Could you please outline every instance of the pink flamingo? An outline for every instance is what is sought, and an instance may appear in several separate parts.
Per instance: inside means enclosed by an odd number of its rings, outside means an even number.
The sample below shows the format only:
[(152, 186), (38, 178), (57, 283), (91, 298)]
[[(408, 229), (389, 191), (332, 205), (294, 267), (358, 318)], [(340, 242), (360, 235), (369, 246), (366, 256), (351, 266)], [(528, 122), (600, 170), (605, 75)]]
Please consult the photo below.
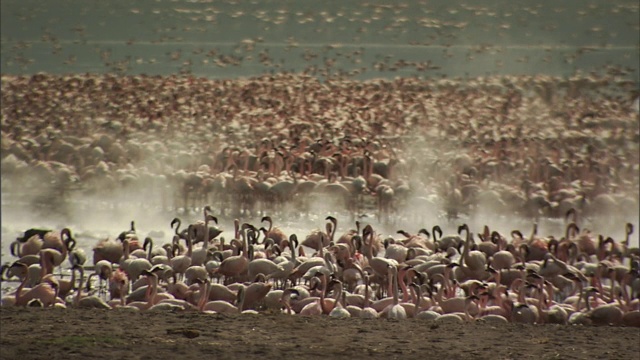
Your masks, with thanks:
[(10, 268), (17, 267), (22, 267), (25, 271), (26, 275), (16, 291), (15, 298), (15, 306), (26, 306), (31, 301), (35, 299), (39, 300), (43, 305), (45, 307), (52, 306), (57, 302), (58, 284), (56, 280), (52, 277), (43, 280), (42, 282), (23, 294), (22, 291), (30, 276), (26, 265), (22, 263), (17, 262), (12, 264)]

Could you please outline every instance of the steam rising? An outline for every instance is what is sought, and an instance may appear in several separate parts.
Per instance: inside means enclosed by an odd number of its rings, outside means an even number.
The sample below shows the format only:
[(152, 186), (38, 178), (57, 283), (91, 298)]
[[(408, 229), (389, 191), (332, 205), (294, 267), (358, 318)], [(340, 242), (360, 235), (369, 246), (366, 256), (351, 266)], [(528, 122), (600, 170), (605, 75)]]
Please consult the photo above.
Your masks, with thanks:
[[(540, 143), (543, 158), (552, 156), (549, 146), (566, 140), (585, 145), (560, 155), (570, 160), (577, 155), (585, 155), (589, 146), (600, 146), (604, 154), (615, 150), (624, 159), (611, 181), (617, 188), (611, 209), (593, 201), (590, 217), (581, 219), (580, 228), (621, 240), (626, 221), (638, 226), (638, 162), (637, 114), (630, 111), (633, 100), (600, 93), (604, 79), (565, 80), (566, 87), (553, 87), (562, 80), (543, 77), (479, 78), (464, 82), (447, 80), (425, 82), (417, 79), (377, 80), (365, 82), (337, 79), (323, 84), (306, 76), (284, 75), (255, 79), (218, 82), (202, 80), (203, 88), (228, 91), (213, 110), (243, 108), (229, 119), (221, 117), (206, 118), (208, 102), (198, 102), (197, 86), (193, 84), (194, 97), (174, 97), (167, 105), (193, 114), (170, 113), (158, 122), (141, 119), (133, 110), (127, 111), (128, 102), (118, 103), (118, 111), (103, 119), (99, 113), (84, 119), (80, 115), (88, 108), (68, 106), (66, 115), (79, 121), (85, 136), (70, 136), (66, 130), (49, 125), (36, 134), (32, 129), (18, 129), (15, 118), (3, 116), (3, 124), (11, 133), (3, 132), (2, 189), (2, 260), (6, 262), (9, 242), (29, 227), (72, 228), (87, 253), (98, 239), (117, 236), (133, 219), (141, 236), (152, 234), (160, 243), (171, 240), (170, 220), (178, 213), (185, 224), (202, 218), (201, 207), (210, 203), (220, 216), (226, 239), (232, 236), (231, 220), (240, 200), (229, 196), (230, 190), (210, 194), (208, 200), (187, 200), (188, 213), (184, 213), (183, 187), (217, 175), (209, 165), (222, 154), (224, 145), (255, 147), (258, 134), (273, 133), (272, 139), (292, 137), (292, 125), (303, 126), (314, 139), (325, 137), (334, 143), (360, 128), (368, 130), (360, 136), (377, 139), (377, 150), (396, 160), (390, 180), (395, 192), (393, 216), (379, 224), (374, 197), (365, 196), (366, 207), (359, 214), (350, 214), (323, 193), (308, 198), (308, 210), (297, 208), (294, 201), (286, 204), (280, 213), (270, 214), (278, 226), (303, 238), (314, 228), (322, 228), (327, 214), (339, 219), (338, 234), (354, 227), (353, 220), (372, 224), (382, 234), (394, 234), (399, 228), (416, 234), (419, 229), (440, 225), (447, 232), (453, 232), (460, 223), (469, 223), (472, 232), (478, 233), (485, 224), (506, 235), (515, 228), (527, 234), (533, 223), (532, 217), (522, 218), (522, 209), (505, 200), (504, 194), (521, 192), (524, 172), (536, 169), (526, 158)], [(328, 126), (292, 121), (288, 118), (262, 121), (268, 112), (252, 113), (259, 108), (230, 102), (242, 88), (258, 85), (257, 99), (261, 104), (278, 103), (289, 83), (306, 86), (310, 111), (321, 97), (331, 102), (323, 110), (332, 120)], [(555, 113), (562, 108), (562, 99), (570, 99), (576, 108), (589, 104), (590, 98), (616, 105), (609, 118), (590, 124), (582, 117), (578, 125)], [(558, 212), (556, 220), (540, 219), (539, 235), (564, 236), (563, 211)], [(501, 159), (506, 164), (490, 164), (502, 137), (512, 140), (513, 154), (524, 150), (522, 157)], [(481, 189), (471, 202), (463, 204), (454, 198), (465, 182)], [(45, 147), (59, 159), (46, 162), (29, 159), (43, 157)], [(239, 215), (242, 221), (257, 223), (263, 214)], [(84, 156), (85, 167), (67, 168), (62, 162), (78, 164), (77, 155)], [(111, 87), (122, 86), (127, 78), (108, 78)], [(138, 83), (153, 85), (150, 91), (160, 88), (154, 79), (146, 78)], [(23, 105), (19, 102), (8, 106), (3, 100), (3, 114)], [(625, 95), (626, 82), (610, 87)], [(626, 130), (616, 133), (608, 124), (616, 124)], [(186, 89), (186, 78), (174, 78)], [(515, 142), (531, 138), (537, 141), (528, 144)], [(63, 83), (76, 80), (48, 78)], [(499, 174), (491, 167), (508, 169)], [(459, 218), (447, 219), (446, 212)], [(501, 192), (499, 197), (492, 196), (492, 191)], [(638, 244), (637, 232), (631, 242)], [(288, 92), (290, 98), (300, 91)]]

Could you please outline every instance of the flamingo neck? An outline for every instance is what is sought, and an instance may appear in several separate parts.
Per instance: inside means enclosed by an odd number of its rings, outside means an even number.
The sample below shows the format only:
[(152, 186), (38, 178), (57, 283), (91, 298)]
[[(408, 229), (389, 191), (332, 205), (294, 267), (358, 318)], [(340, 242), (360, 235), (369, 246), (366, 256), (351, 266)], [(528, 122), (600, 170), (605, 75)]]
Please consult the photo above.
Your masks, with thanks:
[[(77, 295), (75, 299), (75, 305), (78, 306), (79, 306), (79, 302), (81, 298), (82, 287), (79, 287), (77, 291)], [(81, 267), (77, 270), (80, 271), (80, 280), (81, 284), (84, 283), (84, 271)], [(75, 273), (75, 268), (73, 271), (74, 275)]]
[(128, 240), (126, 240), (123, 242), (123, 246), (124, 254), (123, 253), (124, 260), (128, 260), (130, 255), (130, 244)]
[(41, 268), (40, 273), (40, 277), (41, 279), (49, 273), (49, 268), (47, 258), (47, 256), (45, 252), (41, 252), (40, 255), (40, 264)]
[(294, 312), (293, 311), (291, 305), (290, 306), (289, 301), (286, 301), (285, 304), (285, 306), (287, 310), (287, 314), (290, 315)]
[(599, 293), (603, 293), (603, 288), (601, 278), (601, 268), (602, 267), (598, 266), (592, 279), (592, 286), (594, 286), (601, 292)]
[(192, 256), (193, 246), (193, 241), (191, 237), (192, 236), (188, 236), (186, 241), (187, 243), (187, 256), (190, 257)]
[(152, 254), (153, 242), (150, 241), (148, 247), (149, 245), (149, 248), (147, 252), (147, 260), (151, 261), (152, 257)]
[(290, 245), (291, 256), (291, 260), (295, 267), (296, 261), (296, 257), (295, 244), (292, 242), (290, 242), (289, 247)]
[(532, 232), (530, 237), (529, 240), (531, 243), (535, 238), (537, 234), (538, 228), (538, 227), (536, 223), (534, 223)]
[(177, 221), (175, 223), (176, 225), (175, 230), (174, 232), (176, 236), (179, 236), (179, 227), (181, 226), (181, 222), (180, 220), (176, 218)]
[(414, 316), (419, 312), (419, 308), (421, 300), (421, 296), (419, 292), (417, 292), (415, 288), (412, 286), (410, 289), (413, 303), (414, 305)]
[(205, 283), (201, 285), (200, 294), (201, 292), (200, 297), (198, 305), (199, 311), (203, 311), (208, 299), (209, 289), (210, 286), (209, 283)]
[(622, 293), (624, 298), (625, 304), (629, 305), (630, 303), (630, 298), (629, 293), (627, 289), (627, 283), (629, 283), (630, 275), (626, 274), (620, 282), (620, 285), (622, 289)]
[(597, 257), (598, 261), (601, 261), (605, 259), (606, 255), (606, 243), (600, 238), (597, 251)]
[(120, 286), (120, 304), (121, 306), (125, 306), (126, 305), (125, 296), (125, 286), (123, 282)]
[(238, 299), (237, 308), (239, 313), (240, 313), (244, 310), (243, 309), (245, 298), (245, 292), (244, 288), (240, 288), (238, 291)]
[(524, 282), (522, 282), (519, 287), (518, 290), (518, 302), (523, 304), (526, 303), (525, 294), (524, 290), (525, 286)]
[(442, 287), (445, 289), (444, 296), (448, 297), (452, 297), (453, 293), (452, 285), (450, 279), (451, 268), (445, 266)]
[[(537, 308), (539, 314), (539, 318), (541, 322), (544, 322), (545, 320), (546, 311), (543, 309), (544, 299), (544, 292), (542, 288), (538, 288), (538, 300), (536, 304), (535, 305)], [(546, 306), (545, 304), (545, 308), (549, 308)]]
[(580, 311), (581, 303), (583, 299), (584, 294), (583, 293), (583, 288), (581, 282), (578, 282), (577, 287), (579, 290), (578, 300), (575, 307), (575, 311)]
[(322, 289), (320, 295), (320, 305), (323, 313), (324, 313), (328, 314), (331, 310), (327, 308), (326, 304), (325, 303), (325, 293), (327, 289), (327, 285), (326, 276), (322, 275), (321, 280), (322, 285)]
[(368, 278), (367, 278), (364, 283), (365, 287), (364, 304), (364, 308), (369, 307), (370, 300), (369, 297), (370, 296), (369, 291), (369, 283)]
[(333, 273), (334, 271), (334, 269), (331, 256), (328, 252), (326, 255), (327, 256), (323, 256), (324, 262), (325, 260), (325, 265), (330, 272)]
[(465, 317), (467, 320), (468, 321), (473, 321), (474, 318), (470, 315), (469, 310), (470, 305), (473, 303), (473, 300), (467, 300), (465, 304), (464, 311)]
[(395, 281), (399, 282), (403, 295), (403, 302), (408, 302), (409, 298), (409, 292), (406, 285), (404, 281), (404, 276), (406, 272), (407, 271), (403, 270), (398, 273), (398, 279)]
[(156, 277), (152, 277), (152, 282), (151, 280), (152, 286), (150, 303), (153, 305), (154, 305), (157, 303), (157, 299), (156, 299), (158, 292), (158, 280)]
[(241, 234), (242, 238), (242, 248), (243, 256), (248, 259), (249, 258), (248, 249), (248, 241), (246, 236), (243, 231)]
[(553, 302), (554, 296), (554, 292), (553, 287), (552, 285), (548, 285), (547, 288), (547, 295), (549, 299), (548, 302), (545, 303), (547, 310), (549, 307), (549, 302)]
[(398, 294), (398, 285), (397, 272), (392, 270), (391, 272), (391, 276), (393, 295), (393, 303), (394, 305), (398, 305), (399, 301)]
[[(369, 261), (373, 258), (373, 234), (371, 233), (367, 233), (367, 235), (363, 240), (363, 241), (367, 247), (366, 251), (366, 255)], [(367, 238), (368, 238), (369, 243), (366, 242)]]
[(147, 284), (147, 288), (145, 294), (145, 301), (150, 302), (150, 300), (152, 293), (152, 286), (151, 281), (148, 277)]
[(465, 262), (468, 262), (468, 256), (470, 249), (471, 240), (470, 233), (467, 227), (463, 229), (466, 231), (466, 236), (464, 249), (460, 259), (460, 266), (463, 267), (465, 266)]
[(15, 298), (15, 303), (18, 304), (22, 298), (22, 294), (21, 293), (26, 284), (29, 280), (30, 279), (30, 275), (27, 267), (26, 266), (24, 267), (26, 272), (25, 276), (23, 280), (16, 291)]
[(72, 268), (71, 277), (70, 284), (71, 282), (71, 289), (73, 290), (76, 286), (76, 273), (75, 269)]
[(504, 302), (502, 297), (501, 290), (505, 289), (507, 288), (501, 285), (497, 285), (494, 290), (494, 297), (497, 305), (501, 307), (503, 307)]
[(438, 305), (441, 305), (444, 299), (443, 298), (444, 286), (441, 286), (435, 294), (434, 296), (435, 300)]
[(342, 298), (342, 293), (343, 293), (341, 284), (334, 286), (337, 288), (335, 300), (333, 306), (331, 310), (332, 311), (337, 307), (340, 302)]

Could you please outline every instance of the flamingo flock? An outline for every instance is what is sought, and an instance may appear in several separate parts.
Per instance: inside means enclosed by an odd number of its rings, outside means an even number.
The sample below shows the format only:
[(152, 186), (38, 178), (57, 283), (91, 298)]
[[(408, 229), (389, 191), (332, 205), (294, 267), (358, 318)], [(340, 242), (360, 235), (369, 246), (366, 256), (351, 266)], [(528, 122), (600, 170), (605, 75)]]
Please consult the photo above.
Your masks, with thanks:
[[(634, 230), (632, 224), (624, 224), (626, 238), (618, 239), (581, 229), (574, 208), (567, 212), (566, 233), (541, 236), (533, 222), (530, 236), (524, 236), (525, 229), (515, 229), (509, 234), (502, 234), (485, 225), (483, 229), (472, 229), (466, 224), (459, 224), (457, 233), (443, 235), (439, 225), (421, 229), (414, 234), (399, 229), (395, 236), (384, 237), (369, 224), (356, 223), (340, 235), (338, 219), (327, 216), (325, 230), (315, 230), (305, 234), (287, 234), (268, 216), (262, 219), (269, 228), (235, 220), (234, 238), (226, 242), (218, 228), (208, 226), (218, 221), (205, 206), (204, 219), (188, 225), (185, 232), (178, 231), (178, 218), (170, 222), (175, 233), (171, 242), (157, 246), (150, 237), (140, 242), (134, 224), (111, 240), (100, 240), (93, 246), (93, 267), (86, 264), (86, 259), (73, 251), (76, 241), (68, 227), (59, 231), (29, 229), (10, 246), (18, 260), (2, 267), (2, 279), (19, 278), (20, 284), (14, 292), (2, 298), (2, 306), (70, 307), (143, 311), (187, 311), (204, 313), (238, 313), (242, 314), (281, 313), (286, 315), (404, 319), (420, 319), (438, 322), (467, 322), (478, 321), (504, 323), (640, 326), (640, 249), (630, 246), (629, 239)], [(72, 272), (71, 280), (64, 279), (54, 271), (65, 264), (66, 259)], [(86, 268), (94, 272), (85, 277)], [(97, 288), (92, 276), (99, 279)]]
[[(54, 212), (64, 218), (105, 203), (108, 211), (125, 212), (128, 206), (182, 216), (196, 212), (199, 220), (185, 225), (179, 217), (166, 219), (172, 238), (163, 244), (156, 236), (140, 237), (135, 222), (88, 246), (80, 246), (71, 229), (29, 228), (8, 246), (16, 261), (2, 266), (2, 279), (20, 279), (20, 286), (1, 300), (5, 306), (86, 307), (140, 311), (180, 311), (252, 313), (279, 312), (290, 315), (405, 319), (422, 318), (434, 321), (480, 321), (638, 326), (639, 250), (631, 246), (629, 216), (638, 209), (639, 170), (636, 85), (611, 73), (555, 78), (542, 75), (426, 80), (415, 78), (360, 81), (336, 76), (322, 80), (305, 74), (278, 74), (246, 79), (216, 80), (186, 76), (52, 75), (2, 76), (2, 167), (3, 203), (25, 205), (31, 212)], [(527, 220), (531, 228), (516, 228), (501, 234), (492, 223), (476, 228), (467, 219), (486, 211)], [(289, 234), (281, 224), (293, 211), (298, 218), (327, 213), (326, 222), (316, 228)], [(587, 227), (597, 221), (624, 229), (626, 238), (590, 231)], [(543, 219), (565, 220), (564, 232), (541, 234), (537, 224)], [(364, 220), (373, 219), (387, 230), (400, 220), (413, 226), (388, 235)], [(235, 219), (233, 236), (223, 237), (217, 219)], [(71, 279), (61, 277), (60, 267), (71, 269)]]
[(374, 213), (380, 222), (391, 222), (395, 216), (415, 216), (436, 209), (452, 219), (489, 208), (498, 214), (515, 214), (529, 219), (550, 218), (561, 219), (570, 207), (605, 221), (638, 210), (638, 165), (637, 86), (613, 75), (587, 75), (561, 79), (542, 75), (430, 80), (411, 78), (359, 81), (337, 77), (325, 81), (303, 74), (278, 74), (247, 79), (217, 80), (187, 76), (126, 76), (79, 74), (65, 76), (37, 74), (30, 76), (2, 76), (2, 164), (3, 192), (10, 203), (25, 203), (33, 208), (69, 212), (77, 207), (72, 200), (107, 196), (115, 209), (126, 205), (187, 212), (202, 204), (210, 204), (225, 217), (283, 216), (292, 209), (301, 214), (326, 213), (326, 207), (343, 209), (355, 215)]

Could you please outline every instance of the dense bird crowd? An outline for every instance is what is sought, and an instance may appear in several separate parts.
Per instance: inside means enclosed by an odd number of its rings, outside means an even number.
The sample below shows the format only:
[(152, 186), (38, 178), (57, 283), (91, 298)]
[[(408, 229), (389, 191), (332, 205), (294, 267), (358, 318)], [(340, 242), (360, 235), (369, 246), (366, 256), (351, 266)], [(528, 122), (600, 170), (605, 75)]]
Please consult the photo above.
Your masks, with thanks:
[[(215, 225), (217, 218), (205, 207), (204, 218), (180, 230), (181, 219), (170, 221), (175, 233), (171, 242), (157, 246), (149, 236), (141, 241), (133, 223), (113, 240), (103, 239), (94, 244), (92, 274), (85, 278), (87, 256), (76, 248), (76, 242), (70, 230), (29, 229), (11, 245), (12, 253), (20, 259), (2, 267), (2, 280), (17, 277), (22, 281), (16, 292), (2, 298), (2, 306), (72, 307), (148, 311), (197, 311), (205, 313), (242, 313), (279, 312), (309, 316), (317, 316), (407, 319), (416, 318), (442, 322), (486, 321), (497, 322), (640, 326), (640, 249), (630, 246), (629, 239), (634, 230), (632, 224), (626, 224), (624, 240), (579, 229), (580, 220), (573, 209), (567, 215), (566, 234), (539, 236), (535, 223), (530, 236), (515, 228), (509, 236), (492, 230), (487, 226), (473, 234), (467, 224), (461, 224), (455, 234), (443, 234), (439, 226), (419, 230), (415, 235), (400, 229), (395, 237), (383, 238), (372, 226), (355, 222), (355, 228), (338, 232), (338, 219), (329, 216), (324, 230), (317, 229), (299, 238), (273, 225), (272, 217), (261, 218), (264, 226), (235, 222), (234, 238), (227, 243)], [(53, 273), (67, 258), (72, 270), (71, 279), (64, 279)], [(98, 277), (99, 285), (94, 291), (92, 277)]]
[(321, 81), (310, 76), (287, 74), (235, 80), (215, 80), (177, 76), (50, 75), (38, 74), (31, 76), (2, 76), (2, 193), (33, 205), (59, 204), (76, 195), (81, 197), (99, 193), (111, 198), (119, 191), (136, 190), (148, 205), (174, 209), (190, 209), (208, 203), (233, 215), (279, 213), (290, 203), (301, 212), (310, 211), (318, 201), (356, 214), (371, 208), (383, 219), (393, 214), (423, 213), (433, 208), (454, 218), (480, 207), (531, 218), (542, 216), (560, 218), (572, 207), (584, 215), (615, 215), (637, 210), (639, 176), (637, 91), (631, 82), (611, 76), (579, 76), (564, 79), (545, 76), (495, 77), (461, 80), (430, 80), (410, 79), (358, 81), (336, 78)]
[[(19, 278), (22, 282), (16, 292), (3, 298), (3, 305), (182, 310), (209, 312), (249, 312), (282, 311), (288, 314), (401, 318), (414, 317), (442, 321), (487, 321), (537, 323), (639, 325), (639, 251), (628, 242), (634, 227), (626, 223), (624, 240), (586, 230), (586, 217), (618, 218), (638, 209), (639, 160), (638, 95), (632, 83), (612, 77), (585, 76), (565, 79), (533, 76), (448, 80), (405, 79), (360, 81), (287, 74), (235, 80), (211, 80), (184, 76), (38, 75), (2, 77), (2, 201), (26, 201), (39, 209), (53, 203), (57, 211), (64, 211), (63, 203), (99, 194), (109, 198), (121, 191), (130, 195), (126, 201), (172, 209), (204, 209), (204, 218), (181, 229), (181, 219), (172, 220), (173, 240), (158, 247), (151, 236), (140, 240), (135, 225), (93, 245), (93, 267), (70, 230), (29, 229), (9, 247), (17, 261), (2, 268), (2, 279)], [(437, 224), (445, 216), (459, 225), (457, 234), (443, 234), (439, 226), (385, 238), (356, 214), (374, 210), (381, 220), (415, 216), (420, 224)], [(532, 228), (501, 234), (490, 227), (470, 229), (459, 216), (486, 208), (498, 214), (515, 214), (531, 220)], [(287, 216), (287, 209), (317, 213), (319, 203), (329, 215), (324, 230), (289, 235), (272, 223)], [(225, 242), (215, 216), (247, 218), (262, 216), (259, 226), (236, 220), (233, 238)], [(566, 220), (566, 233), (542, 237), (537, 230), (537, 220), (544, 216)], [(350, 215), (356, 227), (339, 234), (337, 217)], [(73, 271), (69, 281), (54, 273), (67, 259)]]

